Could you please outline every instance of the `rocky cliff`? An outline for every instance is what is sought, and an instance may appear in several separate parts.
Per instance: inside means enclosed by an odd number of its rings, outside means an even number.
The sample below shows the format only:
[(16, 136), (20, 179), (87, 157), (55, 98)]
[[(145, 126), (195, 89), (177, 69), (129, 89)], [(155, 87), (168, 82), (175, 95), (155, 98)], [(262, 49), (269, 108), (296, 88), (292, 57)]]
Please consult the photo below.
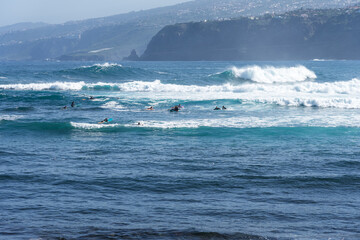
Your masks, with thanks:
[(270, 14), (259, 17), (246, 17), (234, 20), (220, 21), (214, 21), (180, 24), (167, 26), (154, 36), (141, 58), (143, 60), (271, 60), (302, 60), (318, 58), (325, 59), (360, 59), (360, 7), (355, 7), (343, 9), (309, 10), (300, 10), (278, 15)]

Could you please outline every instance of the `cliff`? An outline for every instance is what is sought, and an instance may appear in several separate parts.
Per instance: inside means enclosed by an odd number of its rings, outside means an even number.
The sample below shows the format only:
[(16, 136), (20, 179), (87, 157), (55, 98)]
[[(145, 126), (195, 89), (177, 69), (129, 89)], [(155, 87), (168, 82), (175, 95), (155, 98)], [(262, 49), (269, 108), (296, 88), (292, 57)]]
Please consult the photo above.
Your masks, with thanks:
[(256, 18), (250, 17), (224, 21), (216, 21), (178, 24), (167, 26), (154, 36), (141, 58), (141, 60), (215, 60), (304, 60), (317, 58), (322, 59), (360, 59), (360, 12), (358, 6), (344, 9), (308, 10), (300, 10), (278, 15), (266, 15)]
[(348, 6), (360, 2), (356, 0), (348, 0), (344, 1), (334, 0), (320, 0), (292, 1), (290, 5), (288, 0), (195, 0), (171, 6), (116, 15), (107, 17), (76, 21), (53, 25), (24, 23), (11, 26), (0, 27), (0, 61), (13, 60), (42, 60), (46, 59), (77, 60), (84, 60), (103, 59), (107, 61), (121, 60), (124, 56), (128, 56), (130, 50), (135, 48), (138, 53), (142, 54), (152, 37), (166, 25), (183, 22), (227, 19), (243, 16), (257, 16), (267, 13), (282, 13), (301, 8), (336, 8)]

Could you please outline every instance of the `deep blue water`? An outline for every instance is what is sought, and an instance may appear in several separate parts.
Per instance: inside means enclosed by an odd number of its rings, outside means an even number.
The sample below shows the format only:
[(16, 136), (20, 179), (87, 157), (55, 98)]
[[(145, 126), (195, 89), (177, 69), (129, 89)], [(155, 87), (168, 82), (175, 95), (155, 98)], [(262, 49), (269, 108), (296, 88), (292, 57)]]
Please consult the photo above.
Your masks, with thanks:
[[(302, 62), (169, 62), (69, 63), (55, 62), (21, 63), (0, 63), (0, 239), (278, 239), (360, 239), (360, 61), (306, 61)], [(170, 107), (179, 104), (185, 106), (178, 112), (169, 112)], [(99, 124), (104, 118), (112, 118), (111, 123)], [(226, 106), (226, 110), (212, 110), (216, 107)], [(155, 108), (152, 112), (145, 109), (151, 106)], [(75, 107), (70, 106), (74, 100)]]

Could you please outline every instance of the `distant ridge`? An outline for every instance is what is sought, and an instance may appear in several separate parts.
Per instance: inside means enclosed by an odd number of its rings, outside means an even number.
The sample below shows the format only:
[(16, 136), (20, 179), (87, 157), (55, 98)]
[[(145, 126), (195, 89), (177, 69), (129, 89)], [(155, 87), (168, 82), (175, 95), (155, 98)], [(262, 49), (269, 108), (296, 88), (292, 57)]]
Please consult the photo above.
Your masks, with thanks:
[(141, 60), (161, 61), (218, 60), (300, 60), (323, 59), (360, 59), (360, 7), (356, 6), (342, 9), (304, 10), (298, 10), (279, 15), (275, 14), (269, 14), (259, 17), (244, 17), (236, 20), (216, 21), (206, 21), (194, 23), (177, 24), (165, 27), (151, 40), (145, 53), (141, 56)]
[(24, 31), (28, 30), (42, 27), (50, 25), (50, 24), (45, 23), (41, 22), (34, 22), (36, 23), (30, 22), (20, 22), (22, 23), (18, 23), (1, 27), (0, 28), (0, 35), (3, 34), (15, 32), (20, 31)]
[[(141, 56), (152, 37), (165, 26), (178, 23), (237, 18), (243, 16), (257, 16), (268, 13), (280, 13), (301, 8), (335, 8), (342, 7), (357, 3), (359, 0), (348, 0), (344, 1), (332, 0), (325, 1), (319, 0), (299, 0), (289, 5), (288, 0), (270, 0), (266, 1), (258, 0), (196, 0), (172, 6), (105, 17), (78, 21), (73, 21), (62, 24), (50, 25), (40, 25), (29, 28), (14, 28), (10, 31), (4, 29), (3, 35), (0, 32), (0, 60), (42, 60), (46, 59), (87, 60), (102, 59), (107, 61), (114, 60), (120, 60), (128, 55), (131, 50), (135, 49)], [(110, 51), (92, 52), (99, 49), (111, 49)]]

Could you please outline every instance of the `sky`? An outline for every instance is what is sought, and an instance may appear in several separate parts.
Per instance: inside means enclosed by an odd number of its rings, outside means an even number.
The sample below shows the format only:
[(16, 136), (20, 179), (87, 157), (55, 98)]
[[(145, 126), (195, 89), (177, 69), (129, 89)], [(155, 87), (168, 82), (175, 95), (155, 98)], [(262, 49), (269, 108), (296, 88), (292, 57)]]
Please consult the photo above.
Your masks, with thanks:
[(67, 21), (84, 19), (108, 16), (117, 14), (149, 9), (157, 7), (174, 5), (175, 4), (190, 1), (188, 0), (0, 0), (0, 26), (4, 26), (22, 22), (34, 22), (57, 23), (63, 23)]

